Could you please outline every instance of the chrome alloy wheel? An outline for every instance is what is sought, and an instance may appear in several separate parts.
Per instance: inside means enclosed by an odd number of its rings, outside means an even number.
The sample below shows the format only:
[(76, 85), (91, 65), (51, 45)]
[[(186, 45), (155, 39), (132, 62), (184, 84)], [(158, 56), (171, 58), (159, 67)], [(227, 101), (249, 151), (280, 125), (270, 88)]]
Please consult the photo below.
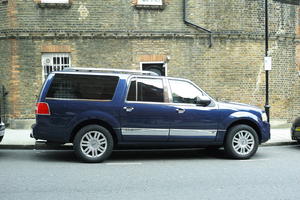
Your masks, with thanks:
[(255, 145), (255, 143), (254, 136), (249, 131), (245, 130), (242, 130), (238, 132), (234, 135), (232, 142), (232, 146), (235, 152), (240, 155), (246, 155), (250, 153), (253, 149)]
[(82, 153), (86, 155), (87, 157), (94, 158), (100, 157), (106, 151), (107, 147), (107, 140), (104, 134), (98, 131), (89, 131), (83, 136), (80, 142), (80, 146)]

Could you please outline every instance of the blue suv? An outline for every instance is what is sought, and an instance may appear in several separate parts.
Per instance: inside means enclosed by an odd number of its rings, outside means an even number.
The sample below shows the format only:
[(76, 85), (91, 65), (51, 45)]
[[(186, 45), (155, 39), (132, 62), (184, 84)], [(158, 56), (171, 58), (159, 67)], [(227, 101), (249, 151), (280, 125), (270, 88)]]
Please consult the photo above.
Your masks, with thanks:
[(244, 104), (235, 103), (217, 102), (191, 81), (184, 79), (159, 76), (152, 72), (105, 69), (79, 68), (70, 68), (60, 72), (51, 73), (43, 85), (36, 107), (36, 122), (33, 126), (32, 136), (37, 139), (58, 143), (73, 143), (75, 154), (82, 160), (86, 162), (100, 162), (108, 158), (113, 150), (117, 148), (150, 147), (223, 147), (229, 157), (239, 159), (248, 159), (256, 153), (259, 144), (267, 141), (270, 137), (270, 127), (265, 112), (256, 107)]

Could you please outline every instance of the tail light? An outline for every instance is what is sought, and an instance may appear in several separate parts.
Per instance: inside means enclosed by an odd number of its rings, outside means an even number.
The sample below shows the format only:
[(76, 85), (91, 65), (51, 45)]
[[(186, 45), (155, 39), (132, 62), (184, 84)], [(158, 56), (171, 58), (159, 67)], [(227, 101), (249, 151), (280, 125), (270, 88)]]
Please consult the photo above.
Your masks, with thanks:
[(36, 109), (35, 114), (38, 115), (50, 115), (50, 111), (49, 106), (47, 103), (42, 102), (38, 102), (36, 105)]

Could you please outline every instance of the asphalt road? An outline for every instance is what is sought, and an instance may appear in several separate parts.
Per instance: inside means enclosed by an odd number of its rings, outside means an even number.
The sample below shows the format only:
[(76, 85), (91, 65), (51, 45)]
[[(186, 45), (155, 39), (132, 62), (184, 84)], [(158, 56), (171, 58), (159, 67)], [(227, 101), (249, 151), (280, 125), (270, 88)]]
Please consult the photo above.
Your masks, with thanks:
[(26, 150), (0, 150), (0, 199), (7, 200), (33, 200), (37, 199), (42, 200), (86, 199), (141, 200), (158, 200), (214, 199), (230, 200), (237, 199), (266, 199), (270, 200), (277, 199), (299, 199), (300, 193), (300, 145), (294, 146), (261, 147), (257, 153), (252, 159), (243, 161), (226, 159), (223, 150), (216, 151), (198, 150), (148, 151), (128, 151), (114, 152), (111, 158), (102, 164), (87, 164), (78, 162), (72, 151)]

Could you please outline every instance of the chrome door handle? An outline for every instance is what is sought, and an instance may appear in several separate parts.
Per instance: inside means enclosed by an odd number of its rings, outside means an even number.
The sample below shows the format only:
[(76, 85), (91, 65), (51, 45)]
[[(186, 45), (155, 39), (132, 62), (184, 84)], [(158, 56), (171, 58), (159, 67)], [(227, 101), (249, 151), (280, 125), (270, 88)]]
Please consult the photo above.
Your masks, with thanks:
[(176, 109), (177, 113), (181, 114), (185, 112), (185, 109), (181, 108), (178, 108)]
[(134, 110), (134, 108), (132, 107), (123, 107), (123, 108), (126, 112), (130, 112)]

